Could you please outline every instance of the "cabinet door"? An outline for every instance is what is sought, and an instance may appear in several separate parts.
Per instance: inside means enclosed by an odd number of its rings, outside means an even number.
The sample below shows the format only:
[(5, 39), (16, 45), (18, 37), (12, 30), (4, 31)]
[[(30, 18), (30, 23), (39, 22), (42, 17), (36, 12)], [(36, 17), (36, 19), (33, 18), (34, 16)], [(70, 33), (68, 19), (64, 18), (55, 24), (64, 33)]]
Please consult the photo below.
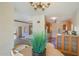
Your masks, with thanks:
[(69, 40), (69, 36), (65, 36), (64, 39), (64, 51), (68, 51)]
[(58, 36), (57, 47), (58, 49), (62, 49), (62, 36)]
[(72, 37), (72, 44), (71, 42), (72, 46), (71, 48), (72, 54), (73, 55), (77, 55), (77, 53), (78, 47), (77, 49), (78, 43), (78, 38), (76, 37)]

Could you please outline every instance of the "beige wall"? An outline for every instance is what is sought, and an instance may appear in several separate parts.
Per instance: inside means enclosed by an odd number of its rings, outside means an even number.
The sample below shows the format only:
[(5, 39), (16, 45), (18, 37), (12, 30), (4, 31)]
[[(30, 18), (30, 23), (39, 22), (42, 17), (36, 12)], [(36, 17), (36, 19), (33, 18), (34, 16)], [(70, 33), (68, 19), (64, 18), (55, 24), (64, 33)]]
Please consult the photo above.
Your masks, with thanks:
[(5, 56), (10, 55), (10, 51), (13, 47), (14, 40), (13, 39), (13, 29), (14, 31), (13, 26), (13, 21), (14, 11), (11, 4), (9, 3), (0, 3), (0, 56), (3, 55), (7, 55)]
[(75, 25), (79, 27), (79, 11), (78, 9), (76, 16)]

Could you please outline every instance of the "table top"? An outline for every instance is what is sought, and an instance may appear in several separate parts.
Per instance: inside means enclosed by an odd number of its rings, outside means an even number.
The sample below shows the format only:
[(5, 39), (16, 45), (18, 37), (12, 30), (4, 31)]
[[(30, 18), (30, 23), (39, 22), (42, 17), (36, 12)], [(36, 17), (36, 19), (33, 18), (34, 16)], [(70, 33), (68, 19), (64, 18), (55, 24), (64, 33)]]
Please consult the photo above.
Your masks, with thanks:
[[(47, 43), (46, 48), (46, 56), (64, 56), (59, 50), (55, 49), (53, 44), (49, 43)], [(22, 48), (22, 44), (19, 48), (18, 54), (19, 53), (20, 54), (19, 57), (20, 55), (27, 56), (32, 56), (32, 47), (31, 46), (26, 48), (24, 48), (24, 45)], [(16, 56), (14, 52), (14, 54), (16, 57), (17, 55), (16, 53)], [(14, 50), (13, 49), (13, 51), (14, 51)]]

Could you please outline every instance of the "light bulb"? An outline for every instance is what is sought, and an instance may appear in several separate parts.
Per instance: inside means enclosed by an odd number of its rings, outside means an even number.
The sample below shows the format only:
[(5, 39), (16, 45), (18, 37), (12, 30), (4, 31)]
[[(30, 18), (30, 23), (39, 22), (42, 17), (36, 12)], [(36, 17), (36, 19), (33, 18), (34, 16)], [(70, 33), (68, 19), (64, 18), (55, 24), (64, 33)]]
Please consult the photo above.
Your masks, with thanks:
[(56, 20), (58, 18), (56, 17), (51, 17), (52, 20)]

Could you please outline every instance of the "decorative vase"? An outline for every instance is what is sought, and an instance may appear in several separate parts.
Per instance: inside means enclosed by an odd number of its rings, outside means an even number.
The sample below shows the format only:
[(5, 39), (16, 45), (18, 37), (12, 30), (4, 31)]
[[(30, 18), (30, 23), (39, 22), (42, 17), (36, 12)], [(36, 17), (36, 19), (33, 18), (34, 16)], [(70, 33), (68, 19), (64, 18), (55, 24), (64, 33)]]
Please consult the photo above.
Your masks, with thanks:
[(46, 42), (47, 44), (46, 39), (45, 26), (45, 16), (43, 15), (39, 15), (41, 16), (36, 16), (32, 18), (33, 20), (32, 26), (33, 24), (32, 31), (33, 31), (32, 34), (33, 36), (32, 41), (33, 55), (43, 55), (46, 47)]

